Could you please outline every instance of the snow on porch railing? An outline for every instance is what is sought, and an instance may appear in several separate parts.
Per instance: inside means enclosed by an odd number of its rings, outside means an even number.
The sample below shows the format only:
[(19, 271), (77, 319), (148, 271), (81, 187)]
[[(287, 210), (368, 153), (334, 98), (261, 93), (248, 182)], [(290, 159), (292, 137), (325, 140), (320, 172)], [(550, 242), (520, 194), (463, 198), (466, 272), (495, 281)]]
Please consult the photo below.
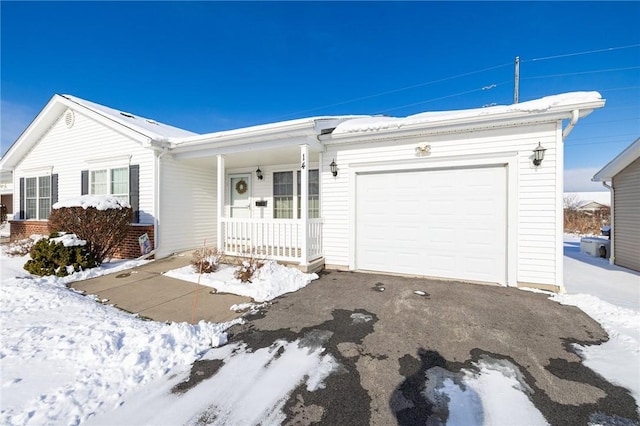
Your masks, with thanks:
[(245, 255), (251, 253), (277, 260), (292, 261), (306, 263), (322, 256), (322, 219), (310, 219), (308, 223), (307, 236), (308, 234), (307, 259), (302, 258), (302, 240), (304, 235), (303, 224), (301, 220), (291, 219), (248, 219), (222, 218), (222, 248), (226, 254), (235, 255)]

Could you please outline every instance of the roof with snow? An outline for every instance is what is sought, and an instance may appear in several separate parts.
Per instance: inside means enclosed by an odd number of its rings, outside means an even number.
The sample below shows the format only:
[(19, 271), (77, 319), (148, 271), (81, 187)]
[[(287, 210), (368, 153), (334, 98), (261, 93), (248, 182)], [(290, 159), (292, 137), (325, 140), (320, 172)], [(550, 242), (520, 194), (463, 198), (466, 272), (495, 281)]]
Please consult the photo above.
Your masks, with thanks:
[(481, 120), (486, 119), (504, 117), (511, 115), (536, 114), (548, 112), (572, 110), (574, 106), (594, 103), (594, 107), (601, 107), (604, 102), (599, 92), (593, 91), (589, 92), (573, 92), (545, 97), (534, 100), (506, 106), (496, 106), (472, 109), (447, 111), (426, 112), (413, 115), (402, 118), (382, 116), (374, 117), (358, 118), (346, 121), (337, 126), (332, 135), (336, 136), (390, 131), (422, 126), (430, 124), (440, 124), (448, 122)]
[(88, 109), (105, 117), (111, 120), (115, 123), (128, 127), (152, 139), (158, 140), (176, 138), (182, 138), (197, 135), (196, 133), (158, 122), (155, 120), (105, 106), (88, 101), (71, 95), (59, 95), (83, 108)]

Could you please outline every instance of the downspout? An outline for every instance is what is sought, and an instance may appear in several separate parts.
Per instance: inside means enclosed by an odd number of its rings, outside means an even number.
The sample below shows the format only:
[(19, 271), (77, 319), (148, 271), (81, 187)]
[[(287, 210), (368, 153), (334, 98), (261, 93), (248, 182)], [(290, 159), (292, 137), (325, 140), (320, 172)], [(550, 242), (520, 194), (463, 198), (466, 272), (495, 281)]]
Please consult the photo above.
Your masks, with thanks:
[(154, 217), (154, 252), (156, 252), (160, 245), (159, 229), (160, 207), (160, 168), (161, 158), (167, 153), (169, 148), (166, 146), (164, 146), (159, 154), (157, 154), (156, 159), (155, 184), (156, 182), (155, 194), (155, 198), (154, 202), (156, 207), (156, 211)]
[(614, 209), (615, 201), (614, 203), (615, 191), (613, 185), (608, 185), (603, 179), (602, 185), (609, 190), (611, 195), (610, 218), (610, 232), (609, 234), (610, 244), (609, 263), (614, 266), (615, 262), (615, 236), (612, 234), (615, 232), (614, 225)]
[(565, 129), (564, 130), (562, 135), (563, 137), (563, 141), (568, 136), (577, 123), (579, 119), (579, 109), (575, 109), (571, 111), (571, 119), (569, 123)]

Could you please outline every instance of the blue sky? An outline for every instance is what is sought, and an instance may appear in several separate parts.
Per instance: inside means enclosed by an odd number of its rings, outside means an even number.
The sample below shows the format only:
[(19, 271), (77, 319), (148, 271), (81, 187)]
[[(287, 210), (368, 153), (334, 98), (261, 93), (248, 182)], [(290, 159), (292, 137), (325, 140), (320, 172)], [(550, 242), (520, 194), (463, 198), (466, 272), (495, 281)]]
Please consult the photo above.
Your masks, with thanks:
[(640, 2), (235, 2), (0, 2), (1, 25), (1, 138), (3, 154), (54, 93), (73, 95), (196, 132), (209, 132), (314, 115), (353, 114), (383, 114), (403, 116), (425, 111), (472, 108), (513, 102), (514, 58), (520, 56), (520, 101), (571, 91), (598, 90), (607, 100), (607, 106), (581, 121), (566, 140), (566, 190), (600, 190), (600, 186), (590, 183), (588, 178), (640, 135)]

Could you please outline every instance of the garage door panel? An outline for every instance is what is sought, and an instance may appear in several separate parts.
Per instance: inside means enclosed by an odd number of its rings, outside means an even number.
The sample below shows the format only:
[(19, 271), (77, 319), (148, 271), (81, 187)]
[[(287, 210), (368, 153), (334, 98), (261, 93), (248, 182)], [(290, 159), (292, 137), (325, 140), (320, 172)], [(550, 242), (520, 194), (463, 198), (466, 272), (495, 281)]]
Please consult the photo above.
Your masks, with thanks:
[(356, 268), (370, 270), (504, 283), (506, 274), (506, 167), (487, 167), (457, 169), (365, 174), (356, 175)]

